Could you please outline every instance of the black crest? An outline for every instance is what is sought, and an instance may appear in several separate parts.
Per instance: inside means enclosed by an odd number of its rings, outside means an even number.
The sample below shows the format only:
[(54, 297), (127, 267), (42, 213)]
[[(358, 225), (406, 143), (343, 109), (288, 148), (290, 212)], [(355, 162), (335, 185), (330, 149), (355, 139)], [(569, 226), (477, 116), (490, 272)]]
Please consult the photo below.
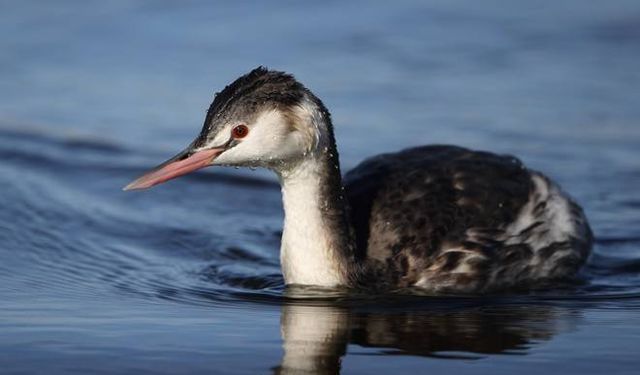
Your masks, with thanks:
[(217, 114), (222, 114), (236, 104), (242, 103), (243, 107), (254, 108), (261, 105), (294, 105), (300, 102), (307, 91), (305, 87), (295, 79), (292, 75), (279, 71), (270, 70), (261, 66), (240, 77), (226, 87), (220, 92), (216, 94), (212, 103), (207, 113), (207, 117), (215, 116)]
[(208, 109), (201, 133), (198, 139), (198, 143), (204, 143), (206, 139), (220, 123), (227, 119), (236, 118), (249, 121), (263, 109), (268, 107), (281, 108), (293, 106), (301, 102), (305, 95), (315, 98), (309, 91), (290, 74), (284, 72), (271, 70), (261, 66), (238, 78), (233, 82), (225, 87), (221, 92), (216, 93), (213, 101)]

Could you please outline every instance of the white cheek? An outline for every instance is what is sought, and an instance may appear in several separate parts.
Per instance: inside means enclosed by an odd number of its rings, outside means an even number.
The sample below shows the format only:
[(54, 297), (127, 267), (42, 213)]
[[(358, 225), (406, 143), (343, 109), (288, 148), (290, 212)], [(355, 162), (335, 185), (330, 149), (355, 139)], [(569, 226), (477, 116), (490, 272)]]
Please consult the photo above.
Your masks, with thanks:
[(257, 166), (268, 166), (280, 162), (287, 162), (293, 159), (296, 159), (304, 155), (302, 140), (300, 136), (294, 133), (261, 135), (256, 132), (252, 132), (252, 134), (235, 146), (221, 154), (214, 162), (214, 164)]
[(239, 141), (239, 144), (221, 154), (214, 162), (214, 164), (225, 165), (252, 166), (268, 166), (278, 163), (286, 162), (304, 155), (306, 149), (304, 140), (301, 134), (296, 131), (291, 131), (283, 117), (278, 111), (269, 111), (260, 116), (256, 122), (250, 126), (250, 131), (246, 138)]

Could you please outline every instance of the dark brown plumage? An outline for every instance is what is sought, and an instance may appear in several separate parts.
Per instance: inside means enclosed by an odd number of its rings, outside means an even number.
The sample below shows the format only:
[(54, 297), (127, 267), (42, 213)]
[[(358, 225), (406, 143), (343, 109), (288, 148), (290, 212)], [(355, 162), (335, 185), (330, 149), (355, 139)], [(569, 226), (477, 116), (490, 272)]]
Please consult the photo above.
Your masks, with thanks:
[[(200, 134), (183, 155), (131, 184), (127, 188), (145, 188), (208, 164), (267, 167), (278, 174), (283, 187), (285, 226), (281, 251), (286, 282), (330, 286), (341, 285), (390, 289), (415, 286), (435, 291), (482, 292), (529, 285), (573, 276), (588, 257), (592, 242), (591, 230), (583, 211), (559, 186), (540, 173), (527, 169), (517, 158), (451, 146), (424, 146), (376, 156), (366, 160), (347, 174), (343, 184), (331, 117), (321, 100), (289, 74), (260, 67), (239, 78), (218, 93), (209, 108)], [(232, 133), (240, 124), (244, 129), (241, 139)]]
[[(497, 282), (503, 286), (516, 286), (520, 283), (533, 280), (533, 273), (518, 265), (529, 264), (539, 251), (542, 258), (550, 259), (562, 249), (569, 247), (581, 249), (553, 261), (563, 268), (550, 273), (549, 277), (574, 274), (586, 259), (592, 239), (587, 225), (585, 238), (571, 237), (572, 245), (565, 241), (555, 241), (539, 250), (527, 240), (538, 231), (545, 231), (549, 223), (545, 223), (545, 199), (536, 204), (531, 220), (532, 224), (517, 233), (506, 233), (507, 227), (515, 221), (536, 192), (531, 176), (538, 173), (528, 170), (516, 157), (475, 151), (455, 146), (436, 145), (413, 148), (390, 154), (384, 154), (368, 159), (346, 174), (345, 185), (351, 209), (351, 222), (354, 226), (359, 257), (368, 263), (368, 269), (378, 277), (385, 275), (390, 285), (409, 287), (425, 277), (425, 270), (432, 270), (431, 277), (446, 289), (485, 290)], [(580, 208), (571, 201), (576, 218), (584, 218)], [(465, 272), (451, 273), (465, 262), (467, 266)], [(513, 236), (520, 237), (521, 243), (512, 243)], [(445, 251), (458, 248), (462, 251)]]

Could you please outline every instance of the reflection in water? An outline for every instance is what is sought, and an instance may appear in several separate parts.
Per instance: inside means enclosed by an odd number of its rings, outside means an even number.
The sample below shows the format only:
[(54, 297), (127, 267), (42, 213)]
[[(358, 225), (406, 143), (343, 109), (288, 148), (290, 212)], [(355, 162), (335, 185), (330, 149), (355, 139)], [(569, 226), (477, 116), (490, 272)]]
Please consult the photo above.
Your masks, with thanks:
[(282, 310), (281, 325), (284, 353), (280, 366), (275, 369), (275, 374), (339, 374), (341, 359), (347, 352), (348, 343), (370, 348), (383, 348), (384, 354), (409, 355), (443, 358), (481, 359), (484, 354), (518, 354), (525, 355), (530, 347), (538, 342), (550, 340), (557, 332), (572, 330), (579, 318), (575, 312), (564, 308), (548, 306), (501, 306), (454, 309), (435, 309), (411, 311), (361, 311), (352, 308), (333, 306), (285, 305)]

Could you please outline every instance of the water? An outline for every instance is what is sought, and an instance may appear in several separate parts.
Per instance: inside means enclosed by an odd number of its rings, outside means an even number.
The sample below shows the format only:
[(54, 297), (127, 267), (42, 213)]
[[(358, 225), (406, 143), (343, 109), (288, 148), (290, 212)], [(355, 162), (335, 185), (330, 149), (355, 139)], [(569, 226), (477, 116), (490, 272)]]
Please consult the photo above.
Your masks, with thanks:
[[(640, 68), (640, 5), (633, 1), (585, 3), (577, 0), (553, 2), (447, 1), (387, 3), (325, 1), (321, 4), (254, 2), (3, 2), (0, 6), (0, 301), (0, 363), (3, 373), (335, 373), (339, 368), (346, 374), (447, 372), (452, 373), (637, 373), (640, 332), (640, 125)], [(139, 194), (119, 191), (132, 178), (181, 149), (196, 135), (212, 95), (237, 76), (260, 64), (293, 72), (332, 110), (344, 169), (370, 155), (425, 143), (449, 143), (519, 155), (525, 162), (557, 179), (585, 208), (598, 239), (593, 254), (578, 283), (543, 291), (482, 297), (412, 296), (373, 296), (340, 291), (286, 290), (280, 275), (278, 253), (282, 214), (279, 189), (272, 175), (263, 171), (211, 169)]]

